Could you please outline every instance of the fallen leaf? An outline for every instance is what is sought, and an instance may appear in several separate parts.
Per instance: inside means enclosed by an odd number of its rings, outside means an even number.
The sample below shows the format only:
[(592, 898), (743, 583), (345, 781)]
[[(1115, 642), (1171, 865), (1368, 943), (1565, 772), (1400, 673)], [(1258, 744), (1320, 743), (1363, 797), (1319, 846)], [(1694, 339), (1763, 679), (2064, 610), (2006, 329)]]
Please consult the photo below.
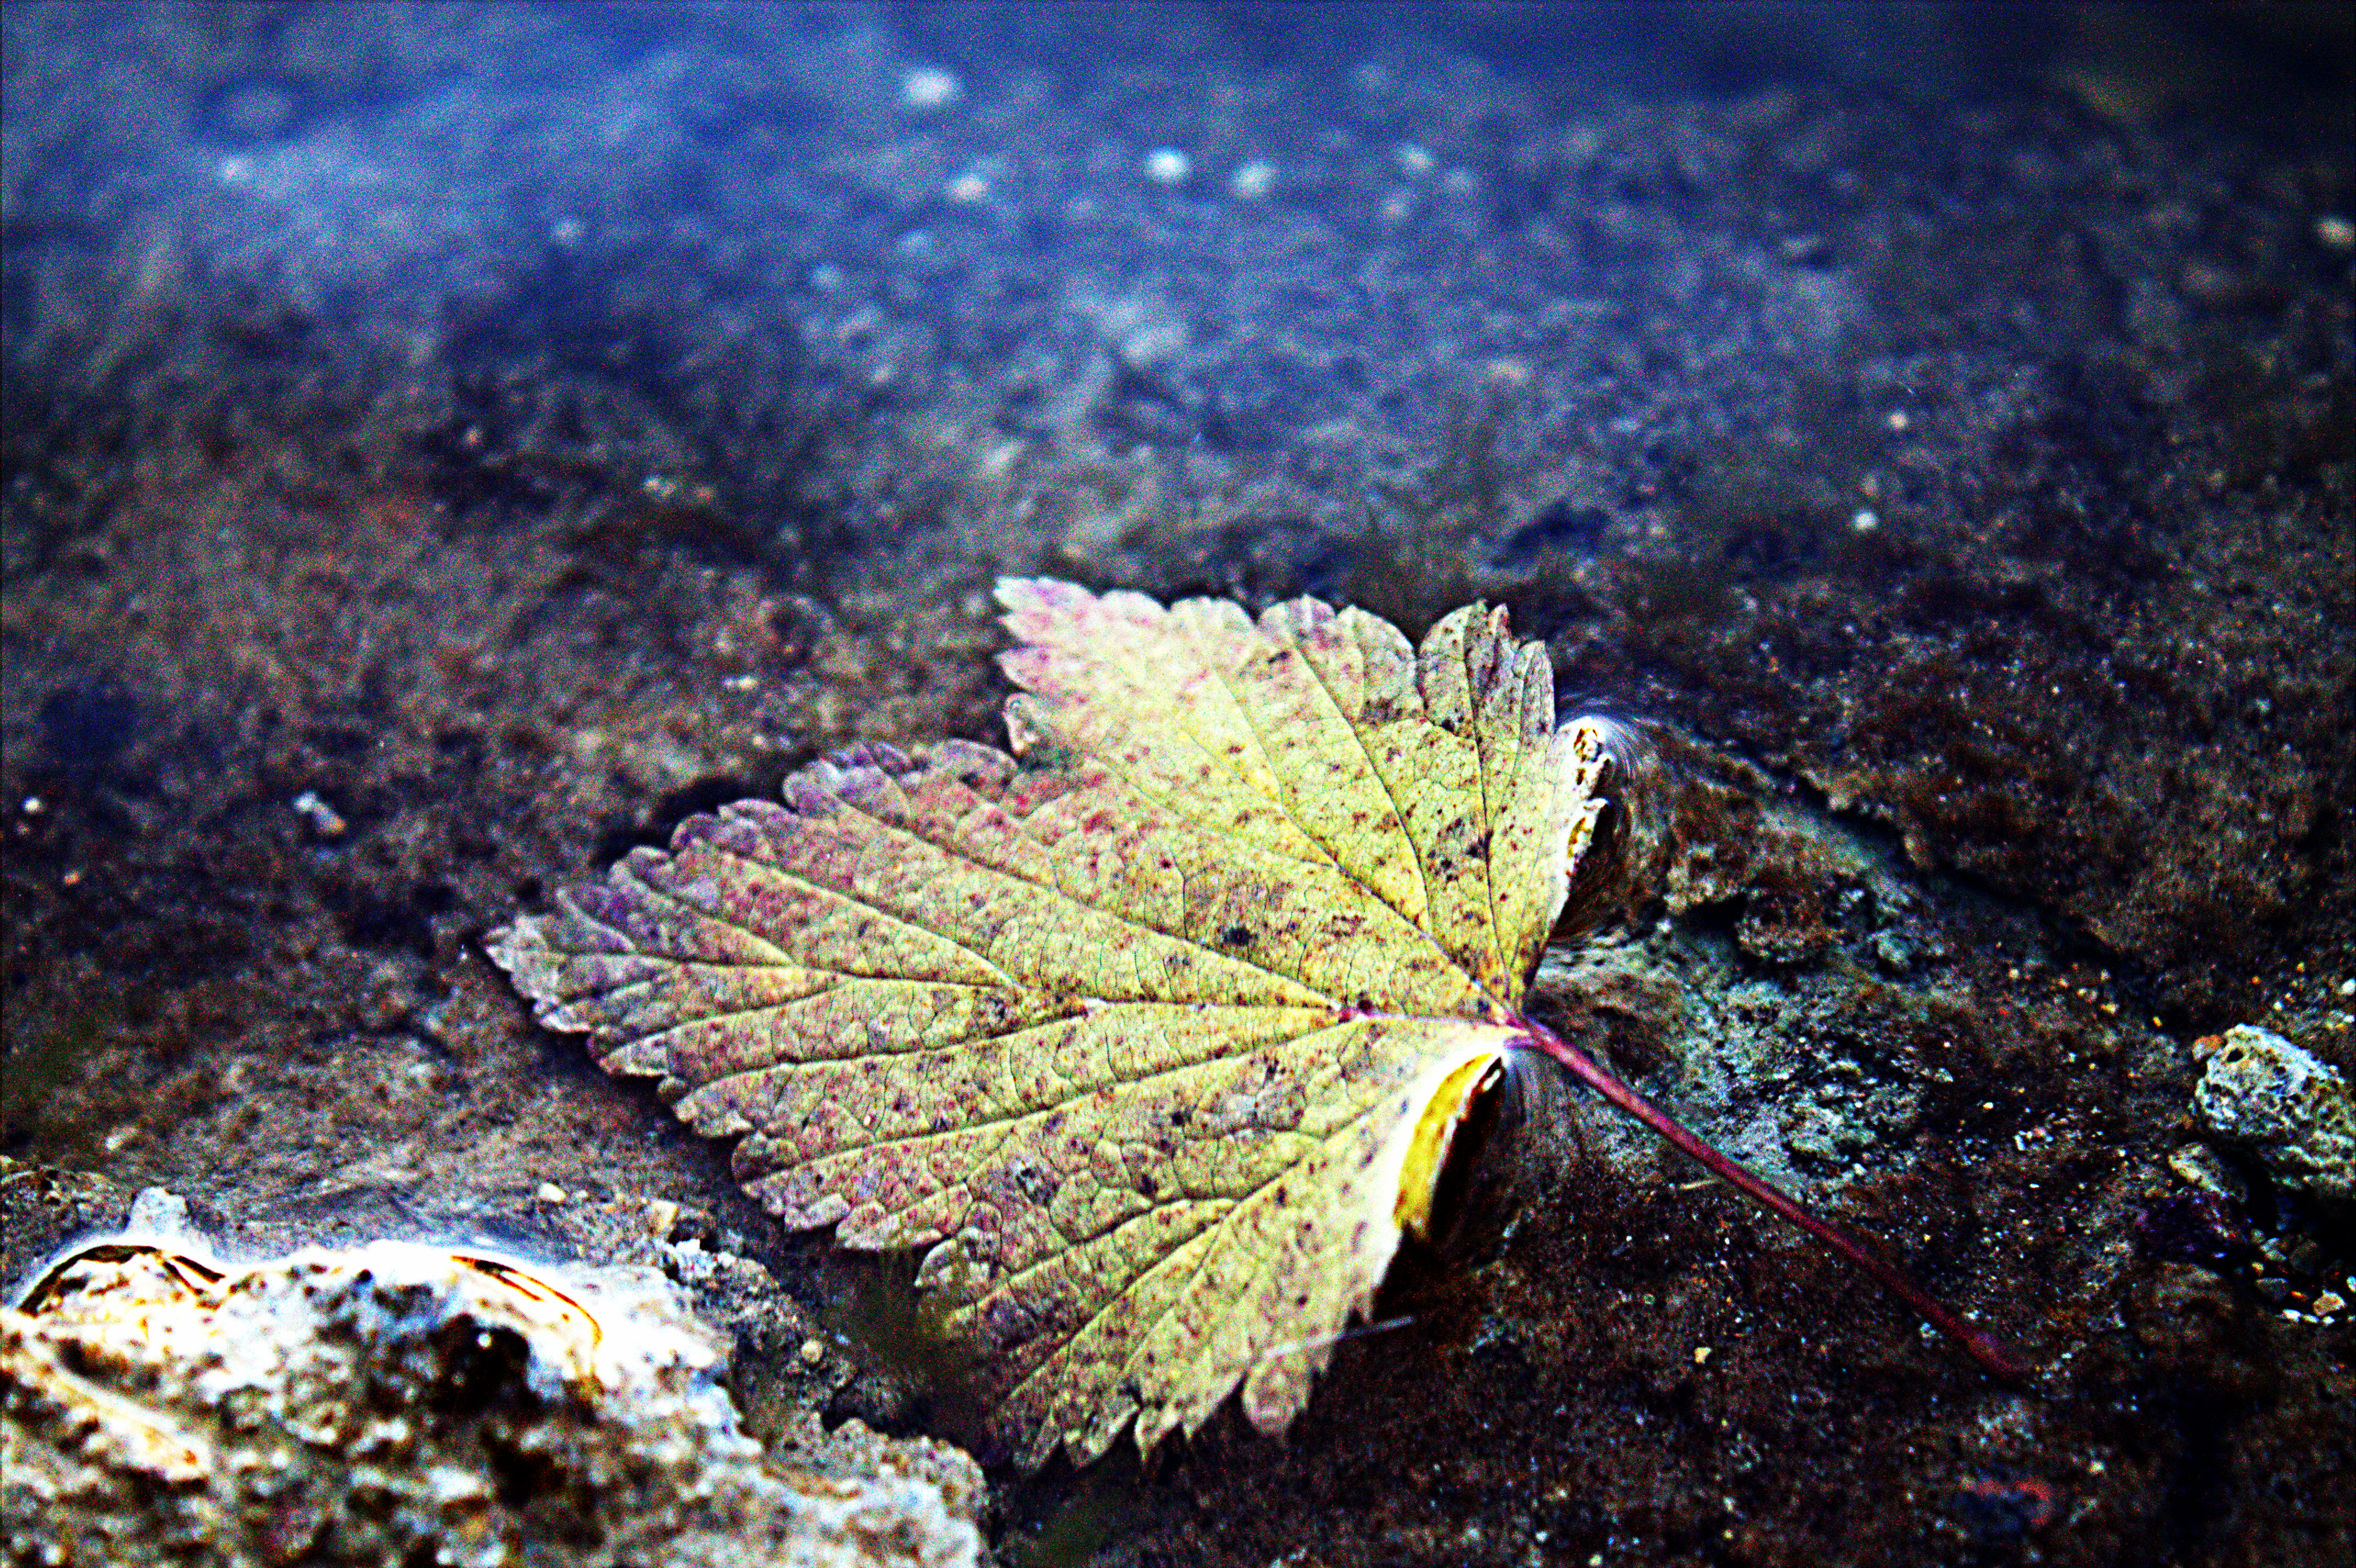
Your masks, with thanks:
[(1869, 1254), (1729, 1160), (1516, 1009), (1603, 806), (1608, 731), (1585, 719), (1558, 729), (1544, 648), (1509, 639), (1504, 612), (1468, 607), (1441, 620), (1418, 649), (1379, 618), (1301, 599), (1251, 620), (1238, 607), (1007, 580), (1010, 753), (970, 743), (859, 748), (789, 778), (782, 805), (746, 800), (681, 826), (668, 853), (643, 849), (488, 944), (551, 1028), (586, 1032), (608, 1072), (659, 1076), (678, 1114), (705, 1136), (734, 1137), (738, 1178), (789, 1227), (830, 1226), (846, 1247), (926, 1249), (917, 1283), (948, 1302), (947, 1328), (976, 1350), (1001, 1434), (1027, 1466), (1062, 1446), (1086, 1463), (1133, 1420), (1139, 1445), (1198, 1427), (1239, 1382), (1248, 1419), (1271, 1433), (1293, 1420), (1353, 1313), (1366, 1314), (1403, 1233), (1423, 1226), (1455, 1126), (1512, 1050), (1542, 1051), (1743, 1190), (1853, 1257), (1952, 1331), (1971, 1335)]

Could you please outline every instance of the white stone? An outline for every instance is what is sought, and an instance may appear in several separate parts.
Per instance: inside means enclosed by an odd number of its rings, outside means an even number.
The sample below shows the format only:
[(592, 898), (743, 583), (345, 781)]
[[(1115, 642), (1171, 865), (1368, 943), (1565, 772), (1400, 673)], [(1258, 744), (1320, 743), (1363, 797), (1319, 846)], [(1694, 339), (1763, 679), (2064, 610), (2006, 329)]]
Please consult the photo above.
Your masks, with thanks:
[(903, 74), (900, 86), (901, 101), (905, 107), (922, 112), (936, 111), (953, 106), (964, 97), (964, 87), (959, 78), (952, 72), (937, 67), (921, 66), (909, 69)]
[(1175, 186), (1183, 183), (1190, 176), (1192, 166), (1191, 160), (1185, 153), (1176, 148), (1164, 146), (1153, 149), (1145, 155), (1140, 166), (1147, 178), (1165, 186)]
[(1242, 200), (1258, 200), (1269, 195), (1277, 182), (1277, 171), (1274, 165), (1265, 160), (1252, 160), (1237, 167), (1230, 176), (1229, 187), (1232, 196)]

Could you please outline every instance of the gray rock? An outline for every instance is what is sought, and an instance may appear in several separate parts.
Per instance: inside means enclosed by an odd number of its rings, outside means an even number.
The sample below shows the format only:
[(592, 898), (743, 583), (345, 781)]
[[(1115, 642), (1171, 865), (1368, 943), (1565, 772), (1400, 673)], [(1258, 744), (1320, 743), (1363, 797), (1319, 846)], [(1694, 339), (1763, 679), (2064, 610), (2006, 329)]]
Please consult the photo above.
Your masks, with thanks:
[(2247, 1024), (2229, 1029), (2209, 1059), (2192, 1100), (2196, 1115), (2216, 1136), (2254, 1151), (2275, 1179), (2287, 1188), (2340, 1200), (2356, 1199), (2356, 1101), (2340, 1072), (2279, 1035)]
[(2171, 1152), (2168, 1161), (2169, 1170), (2187, 1185), (2233, 1206), (2246, 1203), (2249, 1194), (2245, 1181), (2207, 1144), (2189, 1143)]
[(639, 1283), (545, 1277), (515, 1264), (390, 1242), (343, 1253), (318, 1250), (227, 1272), (165, 1243), (127, 1241), (101, 1246), (48, 1277), (25, 1311), (0, 1311), (1, 1531), (8, 1561), (220, 1564), (392, 1563), (716, 1565), (787, 1562), (837, 1568), (956, 1568), (979, 1562), (982, 1477), (970, 1456), (937, 1442), (905, 1454), (888, 1438), (832, 1446), (821, 1463), (781, 1464), (742, 1431), (720, 1377), (722, 1352), (664, 1292)]

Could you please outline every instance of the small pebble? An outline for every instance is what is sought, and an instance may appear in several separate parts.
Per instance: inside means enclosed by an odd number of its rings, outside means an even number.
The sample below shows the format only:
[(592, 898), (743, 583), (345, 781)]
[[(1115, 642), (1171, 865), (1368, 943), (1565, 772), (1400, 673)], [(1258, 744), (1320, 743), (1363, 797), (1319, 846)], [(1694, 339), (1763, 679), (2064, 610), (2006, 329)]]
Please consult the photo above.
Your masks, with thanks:
[(536, 1195), (539, 1201), (552, 1205), (561, 1205), (568, 1202), (568, 1196), (564, 1189), (552, 1182), (543, 1182), (539, 1186)]
[(348, 824), (316, 792), (306, 790), (291, 803), (294, 809), (306, 818), (315, 831), (323, 838), (337, 837), (347, 831)]
[(1166, 186), (1174, 186), (1183, 183), (1191, 173), (1191, 160), (1185, 153), (1178, 149), (1165, 146), (1153, 149), (1145, 155), (1141, 166), (1146, 176), (1156, 183)]
[(1230, 176), (1229, 190), (1237, 199), (1256, 200), (1266, 197), (1276, 185), (1277, 172), (1274, 165), (1264, 160), (1253, 160), (1238, 166)]
[(2294, 1189), (2341, 1200), (2356, 1195), (2356, 1094), (2340, 1071), (2277, 1033), (2246, 1025), (2235, 1025), (2220, 1037), (2203, 1037), (2194, 1042), (2194, 1052), (2206, 1062), (2193, 1098), (2193, 1115), (2218, 1137), (2255, 1152), (2277, 1182)]
[(901, 80), (901, 101), (905, 108), (921, 111), (934, 111), (952, 106), (962, 99), (964, 91), (960, 79), (950, 71), (937, 67), (916, 67), (905, 72)]
[(2317, 1315), (2324, 1317), (2335, 1316), (2344, 1310), (2348, 1305), (2348, 1301), (2335, 1291), (2326, 1291), (2317, 1296), (2311, 1305)]
[(2248, 1196), (2247, 1184), (2214, 1150), (2201, 1144), (2187, 1144), (2171, 1152), (2167, 1163), (2171, 1172), (2187, 1185), (2231, 1203), (2245, 1202)]
[(805, 1339), (799, 1348), (799, 1357), (805, 1364), (814, 1365), (822, 1360), (826, 1353), (826, 1347), (822, 1339), (813, 1337)]

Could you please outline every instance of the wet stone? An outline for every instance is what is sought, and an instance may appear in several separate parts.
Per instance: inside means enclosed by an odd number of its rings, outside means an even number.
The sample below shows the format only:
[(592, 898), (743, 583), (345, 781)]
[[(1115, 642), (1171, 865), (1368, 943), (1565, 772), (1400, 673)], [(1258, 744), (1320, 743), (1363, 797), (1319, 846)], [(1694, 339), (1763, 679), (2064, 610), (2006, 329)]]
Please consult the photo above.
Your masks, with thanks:
[(2236, 1025), (2215, 1041), (2192, 1101), (2196, 1117), (2218, 1137), (2254, 1151), (2276, 1181), (2292, 1189), (2340, 1200), (2356, 1199), (2356, 1101), (2340, 1071), (2276, 1033), (2249, 1025)]
[(626, 1274), (556, 1280), (513, 1262), (396, 1243), (232, 1267), (167, 1243), (97, 1244), (46, 1275), (20, 1310), (0, 1310), (0, 1388), (5, 1391), (0, 1531), (10, 1562), (148, 1563), (380, 1563), (718, 1564), (788, 1562), (851, 1568), (944, 1568), (978, 1562), (981, 1477), (970, 1457), (937, 1441), (907, 1451), (882, 1437), (817, 1464), (781, 1464), (742, 1431), (722, 1379), (723, 1354), (663, 1289)]

